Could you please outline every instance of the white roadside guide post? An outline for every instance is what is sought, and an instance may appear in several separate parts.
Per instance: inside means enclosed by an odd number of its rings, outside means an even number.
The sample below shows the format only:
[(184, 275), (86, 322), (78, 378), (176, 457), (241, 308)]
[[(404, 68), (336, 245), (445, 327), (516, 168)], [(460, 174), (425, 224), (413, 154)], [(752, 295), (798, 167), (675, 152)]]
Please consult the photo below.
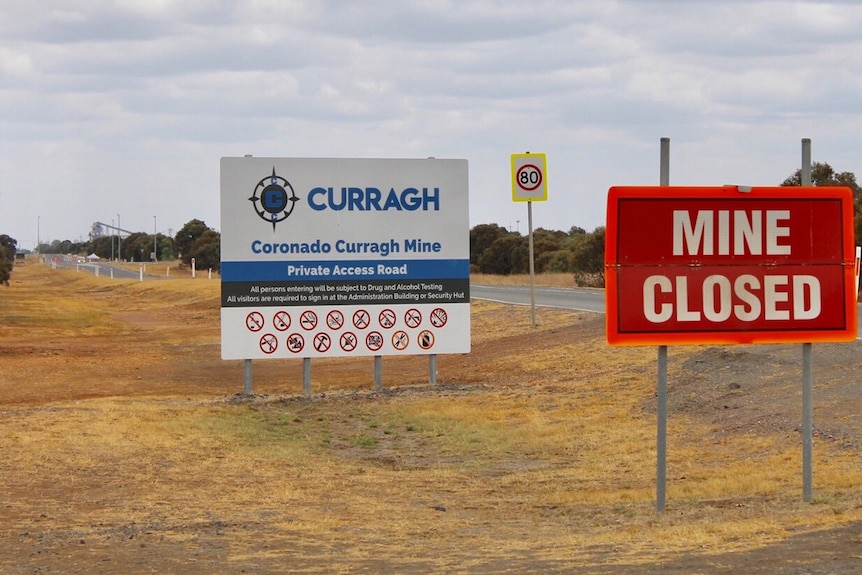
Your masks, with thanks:
[(812, 342), (853, 342), (857, 335), (857, 286), (853, 194), (849, 187), (812, 187), (810, 176), (810, 140), (803, 140), (802, 186), (669, 186), (669, 139), (661, 138), (660, 186), (614, 186), (608, 192), (605, 256), (606, 284), (606, 332), (609, 345), (658, 345), (656, 509), (660, 513), (665, 510), (667, 471), (667, 345), (786, 344), (803, 344), (803, 501), (812, 501), (812, 445), (811, 354)]
[(532, 208), (532, 201), (547, 201), (548, 197), (547, 174), (547, 162), (545, 153), (533, 153), (527, 152), (523, 154), (511, 154), (512, 198), (514, 202), (527, 202), (528, 218), (528, 238), (530, 285), (531, 317), (532, 327), (536, 326), (534, 263)]

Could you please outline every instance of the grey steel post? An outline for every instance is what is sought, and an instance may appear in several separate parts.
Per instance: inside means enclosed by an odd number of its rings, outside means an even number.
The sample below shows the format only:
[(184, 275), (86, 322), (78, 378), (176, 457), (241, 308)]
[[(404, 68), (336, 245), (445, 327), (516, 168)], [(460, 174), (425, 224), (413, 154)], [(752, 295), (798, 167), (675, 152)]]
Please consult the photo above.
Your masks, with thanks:
[[(811, 502), (813, 498), (813, 404), (812, 391), (813, 387), (812, 368), (812, 343), (803, 343), (802, 348), (803, 361), (802, 370), (802, 401), (803, 407), (802, 420), (802, 436), (803, 458), (802, 464), (803, 484), (803, 502)], [(805, 138), (802, 142), (801, 186), (812, 186), (811, 173), (811, 139)]]
[(812, 343), (803, 343), (802, 347), (803, 357), (803, 391), (802, 395), (803, 407), (803, 426), (802, 430), (803, 456), (803, 502), (811, 502), (813, 498), (813, 419), (812, 380)]
[(660, 141), (660, 186), (669, 186), (670, 145), (670, 138), (663, 137)]
[(307, 397), (311, 396), (311, 358), (307, 357), (303, 359), (303, 395)]
[(528, 217), (528, 223), (529, 233), (528, 237), (529, 253), (530, 292), (531, 310), (531, 318), (532, 326), (536, 327), (536, 312), (534, 286), (535, 286), (534, 273), (534, 251), (533, 234), (532, 211), (532, 201), (527, 201)]
[(244, 359), (244, 395), (252, 395), (253, 393), (252, 377), (253, 377), (252, 363), (252, 359)]
[(667, 422), (668, 418), (667, 407), (667, 367), (668, 347), (663, 345), (658, 347), (657, 362), (658, 379), (657, 408), (657, 466), (656, 509), (658, 513), (664, 513), (666, 505), (667, 457)]
[(374, 391), (382, 391), (382, 357), (377, 354), (374, 358)]
[[(668, 418), (667, 399), (667, 364), (668, 350), (666, 345), (658, 346), (657, 361), (657, 428), (656, 455), (657, 459), (656, 488), (656, 508), (658, 513), (664, 513), (666, 506), (667, 458), (667, 422)], [(669, 138), (663, 137), (660, 141), (660, 186), (669, 186), (670, 142)]]
[(433, 385), (437, 385), (437, 355), (432, 353), (429, 357), (429, 383)]

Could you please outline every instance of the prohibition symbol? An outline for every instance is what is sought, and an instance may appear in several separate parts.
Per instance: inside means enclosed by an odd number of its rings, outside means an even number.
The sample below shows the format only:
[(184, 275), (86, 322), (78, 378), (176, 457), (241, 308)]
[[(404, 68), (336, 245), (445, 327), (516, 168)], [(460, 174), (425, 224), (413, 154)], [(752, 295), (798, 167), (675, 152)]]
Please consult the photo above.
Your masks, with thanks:
[(253, 332), (260, 331), (264, 326), (264, 318), (262, 314), (256, 311), (248, 314), (246, 320), (246, 325), (249, 330)]
[(314, 329), (317, 325), (318, 320), (317, 316), (315, 312), (310, 310), (302, 312), (300, 316), (300, 326), (307, 331)]
[(324, 352), (328, 351), (331, 345), (331, 339), (329, 335), (325, 333), (319, 333), (314, 336), (313, 343), (314, 348), (319, 352)]
[(298, 333), (293, 333), (288, 336), (286, 343), (288, 350), (294, 353), (299, 353), (304, 347), (304, 339), (302, 335)]
[(405, 322), (408, 327), (415, 328), (421, 324), (422, 318), (421, 312), (415, 308), (411, 308), (405, 312)]
[(429, 319), (431, 323), (434, 327), (439, 328), (443, 327), (447, 323), (448, 316), (447, 312), (442, 308), (435, 308), (431, 313)]
[(533, 164), (525, 164), (518, 169), (516, 173), (516, 180), (519, 187), (526, 191), (534, 191), (540, 187), (543, 179), (541, 169), (537, 166)]
[(370, 314), (365, 310), (357, 310), (353, 315), (353, 323), (356, 328), (361, 330), (369, 327), (371, 321)]
[(264, 334), (260, 339), (259, 344), (262, 351), (267, 354), (271, 354), (276, 351), (278, 346), (278, 342), (276, 336), (272, 334)]
[(341, 328), (344, 324), (344, 316), (342, 312), (338, 310), (331, 310), (327, 315), (326, 322), (329, 328), (333, 330), (337, 330)]
[(354, 333), (350, 332), (344, 332), (340, 337), (340, 346), (344, 351), (348, 352), (352, 351), (357, 347), (358, 339)]
[(424, 330), (418, 334), (418, 344), (422, 349), (427, 350), (434, 346), (435, 336), (430, 330)]
[(378, 320), (381, 327), (385, 329), (391, 328), (395, 325), (396, 321), (396, 315), (394, 311), (390, 309), (383, 309), (379, 314)]
[(377, 331), (372, 331), (367, 334), (366, 339), (366, 344), (367, 348), (371, 351), (377, 351), (381, 349), (384, 341), (381, 333)]
[(286, 331), (290, 327), (291, 323), (291, 319), (287, 311), (279, 311), (274, 315), (273, 319), (273, 323), (276, 329), (280, 331)]
[(409, 343), (409, 337), (407, 333), (401, 330), (394, 332), (392, 339), (392, 344), (395, 349), (400, 351), (406, 349)]

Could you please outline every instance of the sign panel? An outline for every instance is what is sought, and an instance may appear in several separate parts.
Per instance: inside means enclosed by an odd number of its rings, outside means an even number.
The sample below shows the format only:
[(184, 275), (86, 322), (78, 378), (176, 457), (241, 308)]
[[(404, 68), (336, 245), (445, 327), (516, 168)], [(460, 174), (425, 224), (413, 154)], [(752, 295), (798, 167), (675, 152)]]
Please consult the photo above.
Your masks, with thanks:
[(221, 158), (221, 326), (223, 359), (238, 359), (458, 353), (470, 352), (468, 167), (466, 160), (408, 159), (236, 158)]
[(546, 155), (542, 153), (528, 154), (512, 154), (511, 159), (512, 187), (513, 201), (519, 202), (528, 201), (546, 201), (548, 197), (547, 176)]
[(607, 338), (610, 344), (645, 345), (854, 341), (857, 333), (853, 204), (852, 190), (845, 187), (724, 187), (613, 187), (609, 190), (605, 249)]

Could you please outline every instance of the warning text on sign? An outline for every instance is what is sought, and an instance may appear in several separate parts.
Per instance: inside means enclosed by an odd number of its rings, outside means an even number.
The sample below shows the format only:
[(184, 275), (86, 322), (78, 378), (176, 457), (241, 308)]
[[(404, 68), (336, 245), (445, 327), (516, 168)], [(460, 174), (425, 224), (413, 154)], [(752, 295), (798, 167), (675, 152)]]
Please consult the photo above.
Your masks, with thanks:
[(463, 303), (469, 302), (469, 280), (451, 280), (396, 282), (385, 280), (363, 282), (314, 282), (290, 284), (280, 283), (240, 282), (223, 283), (222, 288), (222, 307), (246, 307), (250, 305), (275, 306), (304, 305), (308, 304), (343, 305), (392, 302), (397, 303), (419, 302), (426, 303), (432, 302)]
[(715, 188), (612, 188), (609, 193), (606, 262), (608, 340), (612, 343), (631, 344), (783, 342), (788, 341), (846, 341), (856, 338), (852, 194), (848, 188), (817, 188), (755, 188), (743, 195), (733, 187)]

